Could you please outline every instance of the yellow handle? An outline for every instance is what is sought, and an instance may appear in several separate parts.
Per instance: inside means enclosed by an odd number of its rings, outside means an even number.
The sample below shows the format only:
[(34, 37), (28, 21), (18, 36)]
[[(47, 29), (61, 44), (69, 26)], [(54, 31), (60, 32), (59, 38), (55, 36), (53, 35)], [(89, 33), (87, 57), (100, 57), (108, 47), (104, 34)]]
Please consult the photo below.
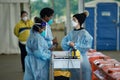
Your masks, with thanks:
[[(80, 54), (81, 54), (79, 50), (76, 50), (75, 53), (75, 57), (76, 55), (79, 60), (80, 58)], [(72, 51), (72, 58), (74, 55), (74, 51)]]

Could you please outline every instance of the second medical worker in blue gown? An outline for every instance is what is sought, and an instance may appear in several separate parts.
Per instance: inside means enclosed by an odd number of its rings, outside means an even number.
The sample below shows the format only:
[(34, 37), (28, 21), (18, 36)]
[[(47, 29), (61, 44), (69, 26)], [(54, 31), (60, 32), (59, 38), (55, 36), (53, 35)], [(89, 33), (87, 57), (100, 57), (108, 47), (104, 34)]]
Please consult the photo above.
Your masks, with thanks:
[(55, 46), (59, 45), (58, 44), (56, 36), (54, 39), (53, 36), (51, 29), (51, 26), (50, 26), (53, 22), (53, 20), (54, 10), (48, 7), (43, 8), (40, 12), (40, 18), (44, 21), (46, 22), (46, 26), (45, 33), (46, 31), (45, 38), (47, 41), (49, 45), (50, 47), (50, 45), (53, 46), (54, 45)]
[[(63, 39), (61, 45), (63, 49), (64, 50), (68, 51), (69, 49), (69, 51), (73, 49), (73, 48), (78, 49), (81, 53), (83, 59), (82, 62), (81, 67), (82, 65), (82, 75), (81, 73), (82, 77), (82, 80), (91, 80), (91, 67), (87, 57), (86, 52), (87, 52), (90, 47), (91, 49), (93, 37), (88, 33), (89, 32), (85, 30), (82, 26), (82, 25), (84, 22), (88, 14), (88, 12), (84, 12), (80, 14), (77, 14), (73, 15), (72, 26), (75, 28), (67, 34)], [(80, 76), (79, 72), (77, 75)], [(75, 78), (74, 80), (76, 80)]]
[(52, 52), (48, 49), (50, 48), (48, 45), (47, 41), (45, 39), (45, 29), (46, 23), (42, 21), (39, 23), (34, 23), (36, 24), (32, 27), (30, 35), (27, 41), (26, 48), (28, 54), (27, 55), (25, 59), (25, 69), (24, 80), (49, 80), (49, 64), (51, 53)]

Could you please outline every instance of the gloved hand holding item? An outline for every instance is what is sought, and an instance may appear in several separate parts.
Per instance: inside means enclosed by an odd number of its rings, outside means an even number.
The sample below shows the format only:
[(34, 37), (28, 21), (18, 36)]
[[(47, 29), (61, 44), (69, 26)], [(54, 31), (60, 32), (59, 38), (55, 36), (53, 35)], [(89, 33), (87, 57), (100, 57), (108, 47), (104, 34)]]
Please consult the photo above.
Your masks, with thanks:
[(49, 50), (54, 51), (55, 49), (55, 47), (51, 47), (50, 49), (49, 47)]
[(74, 45), (74, 42), (70, 42), (69, 45), (72, 47), (74, 47), (75, 43)]
[(59, 46), (58, 45), (57, 37), (56, 37), (52, 40), (53, 42), (53, 46), (55, 47)]

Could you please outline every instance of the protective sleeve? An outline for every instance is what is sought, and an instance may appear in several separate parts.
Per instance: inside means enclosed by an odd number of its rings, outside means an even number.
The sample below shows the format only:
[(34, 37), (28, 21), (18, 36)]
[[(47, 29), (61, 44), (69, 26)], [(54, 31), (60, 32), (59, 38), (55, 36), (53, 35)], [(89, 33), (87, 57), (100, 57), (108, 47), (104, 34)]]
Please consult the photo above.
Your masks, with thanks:
[(51, 51), (47, 49), (49, 48), (44, 46), (45, 43), (41, 41), (43, 40), (38, 40), (37, 42), (39, 43), (37, 43), (38, 49), (37, 51), (36, 49), (34, 54), (38, 57), (39, 57), (44, 60), (46, 60), (50, 58), (51, 54), (50, 55)]
[(71, 49), (71, 46), (70, 48), (69, 43), (71, 42), (70, 39), (71, 41), (70, 36), (69, 34), (67, 35), (62, 39), (61, 46), (63, 50), (67, 51)]
[(45, 31), (46, 31), (46, 39), (50, 40), (51, 42), (53, 39), (53, 35), (51, 29), (51, 27), (47, 24)]
[(82, 36), (82, 37), (78, 39), (79, 40), (75, 43), (75, 47), (81, 51), (84, 52), (82, 51), (87, 51), (90, 47), (91, 49), (93, 39), (91, 35), (89, 33), (85, 32)]
[(49, 40), (47, 40), (48, 46), (50, 49), (53, 45), (53, 42)]

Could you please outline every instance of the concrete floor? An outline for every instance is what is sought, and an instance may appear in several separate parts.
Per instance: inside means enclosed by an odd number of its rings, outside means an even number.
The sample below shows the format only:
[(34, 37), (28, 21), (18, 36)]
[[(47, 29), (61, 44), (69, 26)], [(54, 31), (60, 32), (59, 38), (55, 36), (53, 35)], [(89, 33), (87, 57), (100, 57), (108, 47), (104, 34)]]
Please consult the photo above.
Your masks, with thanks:
[(114, 59), (118, 60), (120, 63), (120, 51), (98, 51), (103, 53), (108, 56), (109, 56)]
[[(23, 73), (21, 67), (20, 55), (0, 55), (0, 80), (23, 80)], [(103, 53), (104, 53), (104, 54), (109, 56), (113, 58), (118, 60), (119, 62), (120, 60), (120, 52), (112, 51), (99, 51)]]
[(23, 73), (21, 69), (20, 55), (0, 55), (0, 80), (23, 80)]

